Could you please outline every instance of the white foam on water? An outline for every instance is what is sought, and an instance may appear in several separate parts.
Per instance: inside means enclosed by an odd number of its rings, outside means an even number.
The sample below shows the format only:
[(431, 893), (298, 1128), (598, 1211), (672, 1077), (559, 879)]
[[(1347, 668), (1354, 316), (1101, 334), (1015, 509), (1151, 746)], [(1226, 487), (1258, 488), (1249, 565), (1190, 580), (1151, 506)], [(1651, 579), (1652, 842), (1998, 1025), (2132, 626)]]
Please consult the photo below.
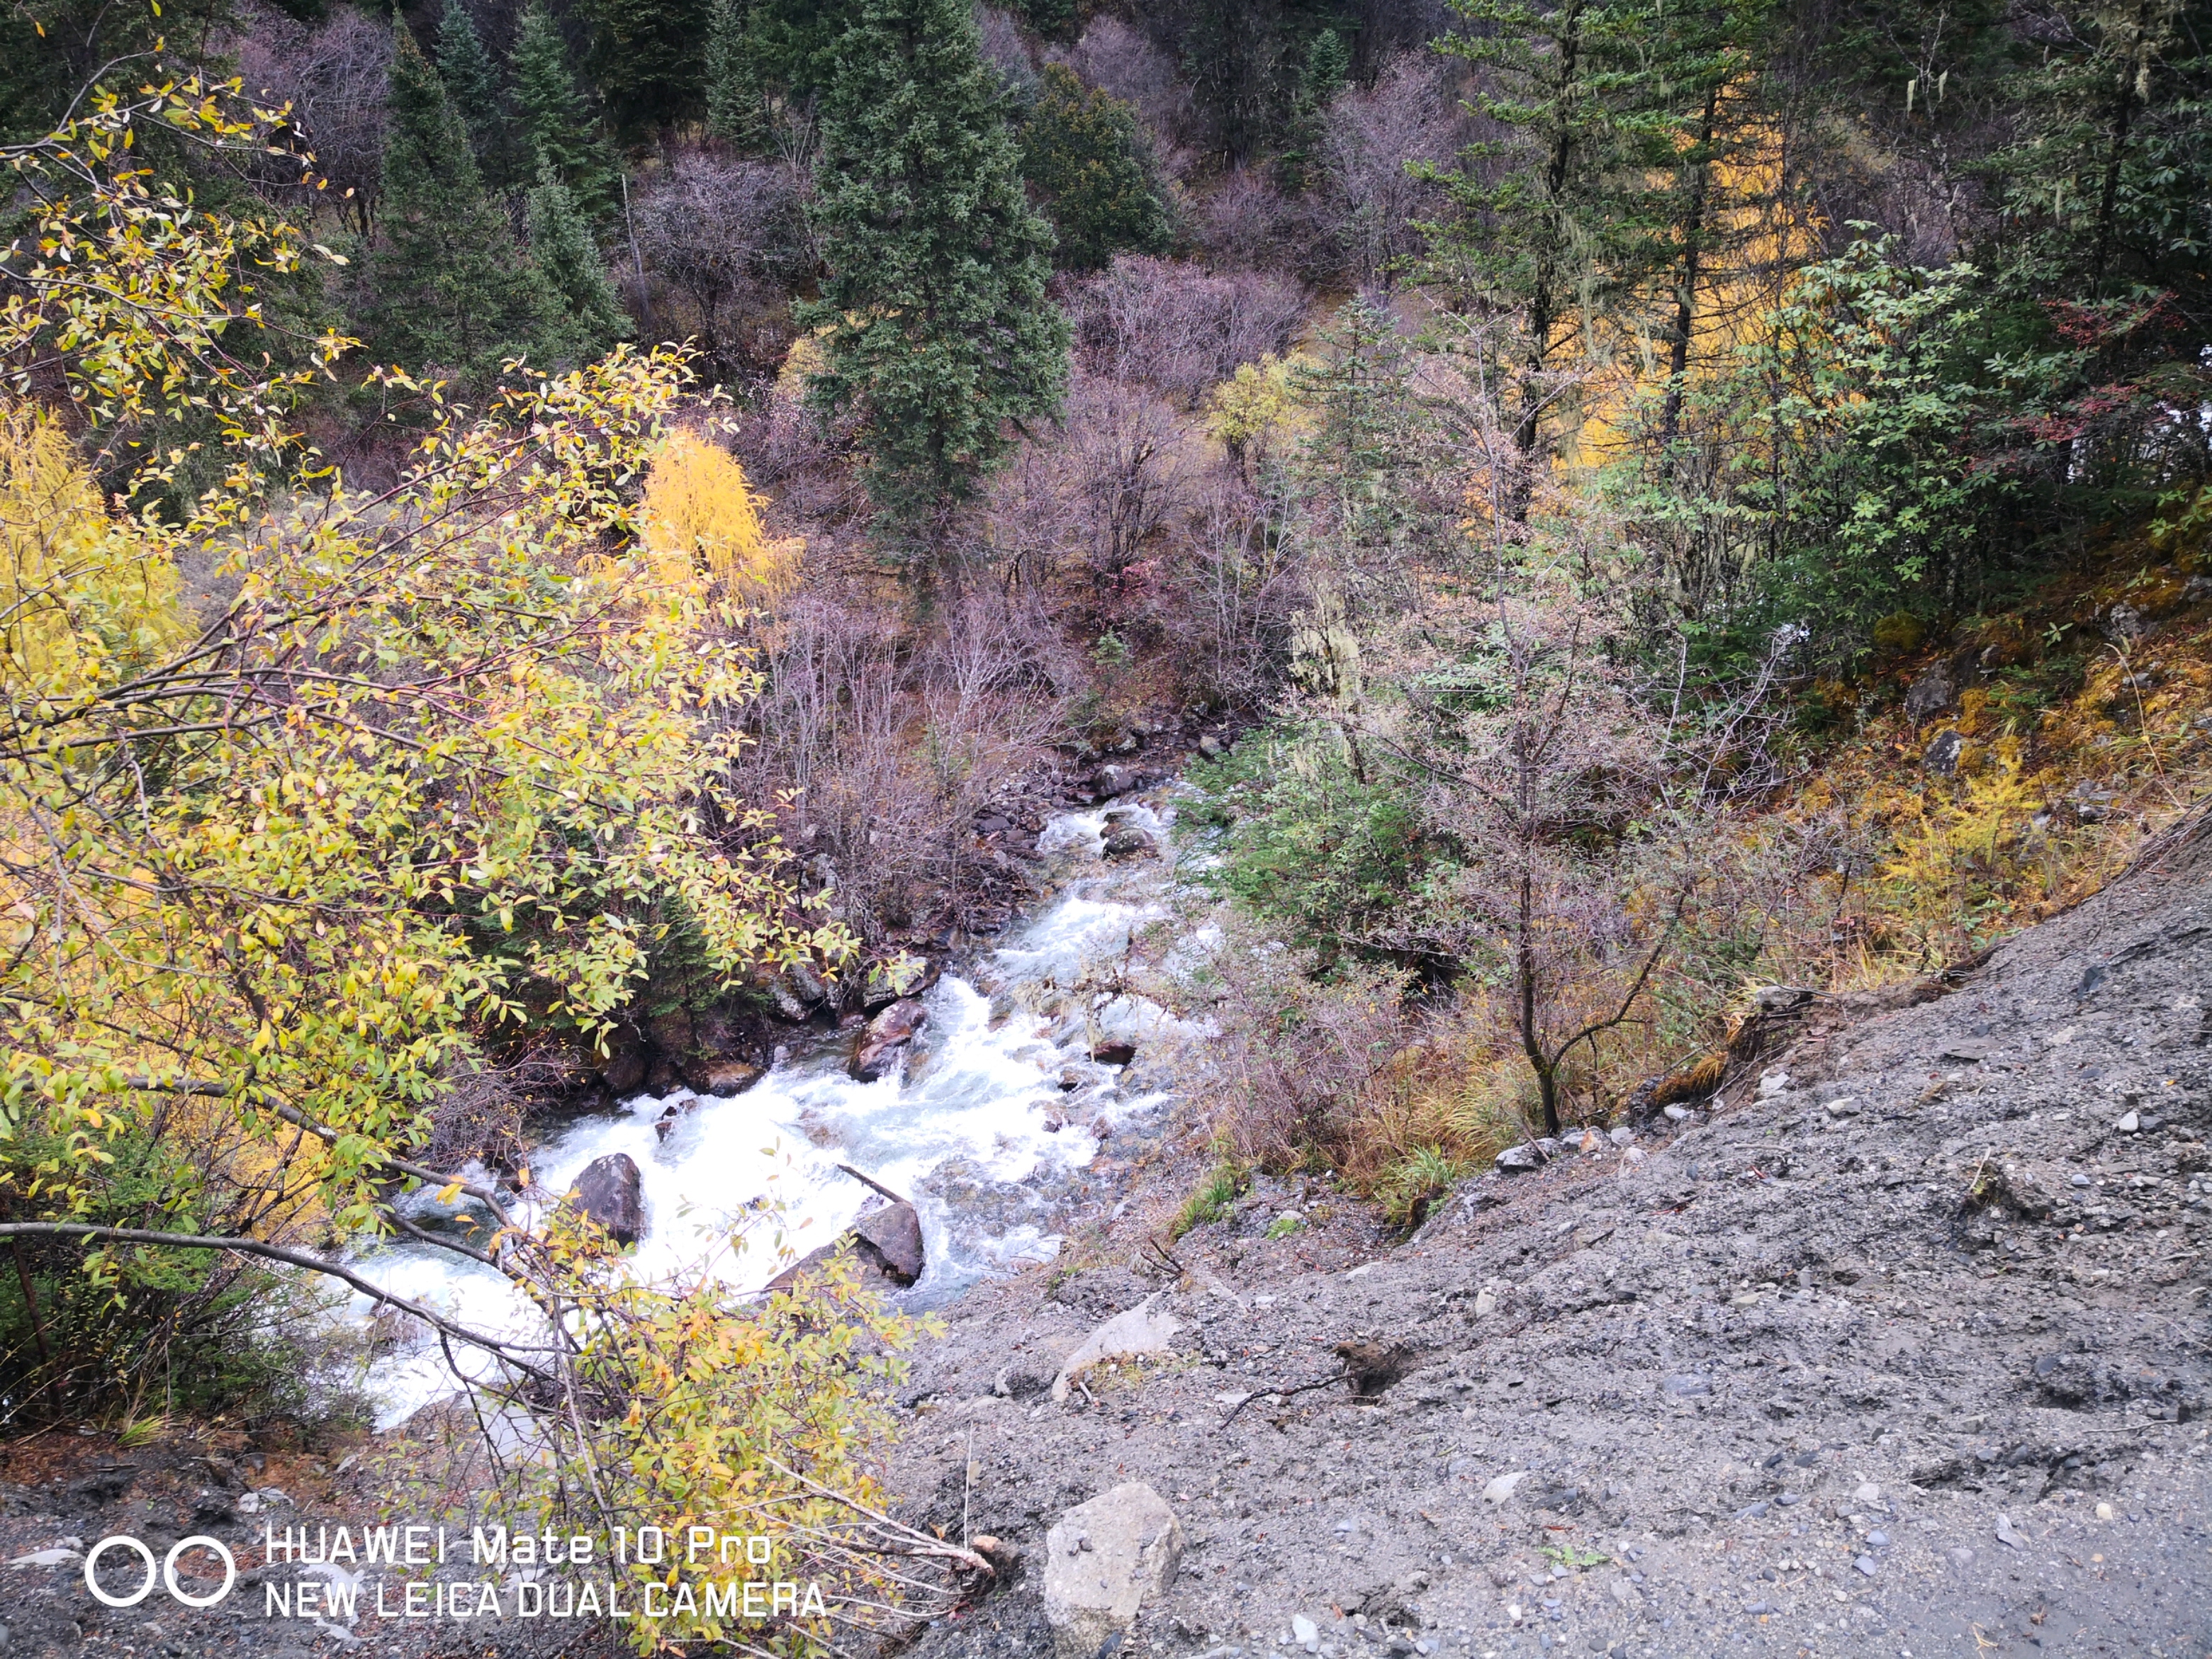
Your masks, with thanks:
[[(744, 1289), (762, 1285), (794, 1255), (835, 1238), (869, 1202), (869, 1190), (836, 1167), (847, 1162), (914, 1200), (923, 1229), (927, 1267), (912, 1299), (939, 1302), (981, 1277), (1054, 1255), (1059, 1238), (1019, 1221), (993, 1231), (946, 1209), (926, 1182), (941, 1171), (981, 1186), (1006, 1186), (1073, 1174), (1095, 1158), (1097, 1140), (1079, 1129), (1059, 1129), (1062, 1067), (1088, 1060), (1088, 1036), (1054, 1029), (1023, 1006), (1002, 1003), (994, 1024), (992, 1002), (969, 979), (948, 974), (924, 998), (929, 1018), (906, 1074), (861, 1084), (847, 1074), (848, 1042), (780, 1066), (735, 1097), (637, 1097), (616, 1114), (580, 1119), (531, 1158), (542, 1190), (562, 1194), (596, 1158), (626, 1152), (641, 1170), (647, 1229), (629, 1262), (641, 1279), (666, 1279), (713, 1259), (717, 1273)], [(1127, 956), (1132, 931), (1165, 910), (1158, 902), (1091, 896), (1082, 884), (1062, 896), (982, 963), (988, 983), (1079, 989), (1093, 972)], [(496, 1272), (432, 1248), (408, 1243), (383, 1248), (353, 1264), (366, 1278), (485, 1331), (515, 1335), (533, 1328), (535, 1312)], [(454, 1390), (446, 1358), (434, 1341), (374, 1360), (365, 1382), (382, 1428)], [(1130, 805), (1054, 819), (1040, 839), (1040, 851), (1096, 855), (1105, 811), (1121, 811), (1165, 845), (1165, 823), (1149, 809)], [(720, 1250), (721, 1220), (763, 1198), (781, 1206), (786, 1254), (775, 1255), (768, 1227), (753, 1228), (753, 1247), (734, 1259)], [(1176, 1024), (1133, 1005), (1115, 1007), (1116, 1027), (1148, 1036)], [(1157, 886), (1158, 860), (1117, 871), (1114, 885)], [(1163, 1095), (1114, 1103), (1109, 1120), (1124, 1120), (1164, 1101)], [(685, 1108), (665, 1142), (653, 1126), (671, 1102)], [(353, 1316), (366, 1321), (374, 1310), (362, 1296)]]

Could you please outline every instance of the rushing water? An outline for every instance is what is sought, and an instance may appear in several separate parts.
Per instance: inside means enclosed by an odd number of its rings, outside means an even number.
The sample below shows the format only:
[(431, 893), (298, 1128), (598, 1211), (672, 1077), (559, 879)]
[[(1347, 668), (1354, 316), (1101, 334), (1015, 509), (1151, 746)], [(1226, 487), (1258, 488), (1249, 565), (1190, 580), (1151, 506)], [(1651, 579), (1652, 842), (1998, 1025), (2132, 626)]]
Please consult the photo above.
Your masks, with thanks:
[[(1119, 1038), (1148, 1048), (1182, 1034), (1176, 1019), (1120, 983), (1133, 932), (1166, 915), (1168, 824), (1152, 807), (1129, 802), (1051, 820), (1037, 848), (1065, 882), (1053, 900), (962, 975), (947, 972), (923, 999), (929, 1015), (903, 1074), (860, 1084), (846, 1073), (851, 1039), (825, 1039), (795, 1053), (744, 1093), (728, 1098), (639, 1096), (613, 1113), (581, 1118), (532, 1157), (542, 1190), (558, 1194), (596, 1158), (626, 1152), (641, 1168), (648, 1229), (634, 1254), (632, 1271), (658, 1278), (708, 1259), (719, 1218), (764, 1198), (781, 1206), (786, 1238), (799, 1253), (835, 1237), (869, 1200), (868, 1190), (836, 1167), (847, 1162), (913, 1199), (923, 1226), (928, 1261), (922, 1280), (902, 1298), (921, 1307), (946, 1299), (985, 1274), (1054, 1255), (1071, 1179), (1097, 1156), (1096, 1124), (1110, 1128), (1160, 1104), (1165, 1096), (1132, 1091), (1121, 1070), (1091, 1061), (1092, 1046)], [(527, 1328), (528, 1310), (497, 1273), (432, 1247), (402, 1243), (368, 1256), (356, 1267), (396, 1293), (447, 1309), (477, 1328), (509, 1332)], [(366, 1378), (381, 1427), (454, 1390), (454, 1378), (434, 1344), (383, 1355)], [(1152, 834), (1160, 854), (1105, 861), (1101, 842), (1106, 810)], [(782, 1266), (763, 1245), (716, 1270), (746, 1288), (763, 1283)], [(670, 1101), (690, 1104), (664, 1141), (653, 1126)], [(374, 1310), (362, 1297), (352, 1316), (365, 1322)]]

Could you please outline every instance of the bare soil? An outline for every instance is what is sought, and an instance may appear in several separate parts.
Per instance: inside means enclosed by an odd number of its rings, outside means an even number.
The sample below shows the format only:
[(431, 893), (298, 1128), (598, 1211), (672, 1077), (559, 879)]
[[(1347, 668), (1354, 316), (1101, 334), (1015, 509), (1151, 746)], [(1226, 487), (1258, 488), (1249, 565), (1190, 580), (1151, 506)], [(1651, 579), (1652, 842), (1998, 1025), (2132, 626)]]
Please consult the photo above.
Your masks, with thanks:
[[(1180, 1194), (1144, 1179), (1080, 1259), (969, 1294), (915, 1370), (911, 1425), (890, 1471), (914, 1519), (999, 1538), (1024, 1554), (1007, 1586), (920, 1640), (925, 1659), (1049, 1653), (1039, 1588), (1043, 1535), (1060, 1511), (1126, 1480), (1148, 1481), (1176, 1508), (1189, 1544), (1172, 1591), (1143, 1613), (1125, 1652), (1292, 1656), (1293, 1618), (1310, 1620), (1320, 1654), (2201, 1655), (2212, 1650), (2212, 1472), (2208, 1472), (2204, 1240), (2212, 1172), (2212, 822), (2077, 909), (2009, 941), (1957, 981), (1805, 1006), (1794, 1040), (1687, 1121), (1559, 1160), (1540, 1173), (1474, 1180), (1403, 1243), (1322, 1188), (1267, 1182), (1159, 1257), (1159, 1223)], [(1183, 1325), (1173, 1358), (1097, 1374), (1062, 1407), (1047, 1393), (1061, 1358), (1102, 1319), (1153, 1292)], [(1336, 1377), (1340, 1343), (1402, 1350), (1402, 1376), (1365, 1401)]]

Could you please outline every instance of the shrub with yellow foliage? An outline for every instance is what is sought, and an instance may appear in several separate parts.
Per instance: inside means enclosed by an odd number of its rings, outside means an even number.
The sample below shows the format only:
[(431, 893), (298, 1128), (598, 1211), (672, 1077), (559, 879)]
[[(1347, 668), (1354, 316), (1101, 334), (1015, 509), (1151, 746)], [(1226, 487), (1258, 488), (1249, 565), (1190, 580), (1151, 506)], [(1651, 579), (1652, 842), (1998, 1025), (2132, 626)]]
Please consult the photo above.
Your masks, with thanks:
[(763, 532), (758, 504), (740, 464), (723, 448), (684, 429), (672, 432), (651, 465), (639, 514), (643, 539), (654, 550), (685, 557), (697, 571), (710, 576), (727, 599), (742, 601), (770, 599), (787, 591), (796, 580), (803, 544), (797, 538), (771, 539)]

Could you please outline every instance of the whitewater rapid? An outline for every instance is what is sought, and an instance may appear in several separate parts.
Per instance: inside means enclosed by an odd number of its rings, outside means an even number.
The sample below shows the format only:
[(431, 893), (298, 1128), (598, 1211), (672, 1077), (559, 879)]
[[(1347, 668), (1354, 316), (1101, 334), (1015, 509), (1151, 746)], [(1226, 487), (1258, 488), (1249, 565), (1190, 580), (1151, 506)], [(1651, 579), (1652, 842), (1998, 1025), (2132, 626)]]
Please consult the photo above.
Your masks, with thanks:
[[(1123, 985), (1133, 936), (1170, 916), (1169, 809), (1126, 803), (1052, 819), (1037, 849), (1065, 881), (1055, 897), (963, 974), (945, 973), (923, 999), (929, 1018), (903, 1074), (861, 1084), (847, 1074), (851, 1037), (820, 1039), (782, 1060), (747, 1091), (730, 1097), (640, 1095), (611, 1113), (582, 1117), (531, 1157), (537, 1191), (557, 1196), (597, 1158), (625, 1152), (641, 1169), (647, 1229), (629, 1261), (629, 1271), (649, 1281), (679, 1276), (704, 1265), (741, 1289), (762, 1285), (793, 1257), (836, 1237), (865, 1207), (870, 1192), (836, 1167), (848, 1163), (915, 1201), (928, 1257), (922, 1279), (900, 1299), (916, 1308), (941, 1303), (984, 1276), (1053, 1257), (1061, 1241), (1049, 1224), (1067, 1183), (1097, 1158), (1097, 1133), (1161, 1106), (1164, 1094), (1129, 1090), (1121, 1069), (1093, 1061), (1093, 1047), (1122, 1040), (1145, 1049), (1190, 1034), (1173, 1015)], [(493, 1334), (522, 1334), (535, 1314), (497, 1272), (437, 1248), (404, 1241), (380, 1247), (352, 1264), (374, 1282)], [(459, 1386), (437, 1344), (419, 1340), (387, 1349), (369, 1361), (360, 1387), (385, 1428)], [(763, 1203), (780, 1207), (785, 1252), (775, 1253), (769, 1228), (752, 1228), (753, 1247), (732, 1260), (722, 1244), (727, 1217)], [(1108, 862), (1101, 837), (1108, 810), (1153, 836), (1158, 854)], [(664, 1141), (653, 1125), (672, 1102), (684, 1109)], [(362, 1295), (346, 1315), (365, 1328), (376, 1308)], [(413, 1200), (424, 1220), (438, 1219), (434, 1194)]]

